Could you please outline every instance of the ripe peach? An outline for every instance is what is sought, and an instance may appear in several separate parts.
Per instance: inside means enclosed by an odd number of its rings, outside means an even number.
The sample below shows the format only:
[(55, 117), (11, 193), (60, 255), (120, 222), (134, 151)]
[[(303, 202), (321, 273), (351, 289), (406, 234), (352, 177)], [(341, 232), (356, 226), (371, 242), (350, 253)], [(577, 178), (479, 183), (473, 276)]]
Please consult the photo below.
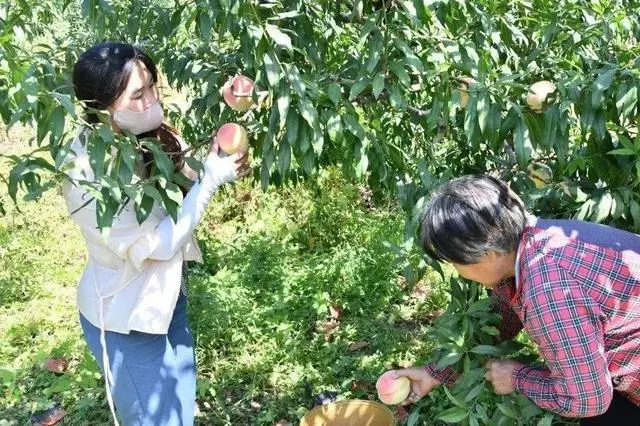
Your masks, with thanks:
[(533, 111), (540, 112), (544, 109), (544, 105), (549, 95), (556, 91), (556, 85), (552, 82), (544, 80), (535, 83), (530, 86), (526, 101), (529, 106)]
[(464, 109), (467, 105), (470, 99), (469, 88), (478, 83), (475, 79), (471, 77), (466, 76), (461, 78), (460, 77), (457, 88), (460, 94), (460, 107)]
[(246, 111), (254, 104), (252, 96), (254, 88), (254, 81), (247, 77), (240, 75), (238, 75), (225, 84), (223, 88), (223, 97), (226, 103), (233, 109), (237, 111)]
[(393, 371), (387, 371), (378, 378), (376, 385), (379, 399), (386, 404), (393, 405), (398, 404), (406, 399), (410, 392), (410, 380), (406, 377), (401, 377), (395, 378)]
[(221, 150), (228, 155), (230, 155), (238, 151), (248, 151), (248, 136), (246, 130), (238, 124), (234, 123), (227, 123), (221, 126), (216, 135)]

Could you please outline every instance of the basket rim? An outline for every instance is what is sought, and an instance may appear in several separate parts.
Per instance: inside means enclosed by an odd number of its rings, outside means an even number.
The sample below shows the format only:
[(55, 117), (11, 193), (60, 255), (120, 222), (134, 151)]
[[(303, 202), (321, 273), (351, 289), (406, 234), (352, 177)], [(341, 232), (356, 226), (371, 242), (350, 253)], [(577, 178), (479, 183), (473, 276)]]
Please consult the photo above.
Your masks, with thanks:
[(315, 413), (322, 411), (327, 407), (331, 406), (352, 404), (357, 405), (371, 405), (379, 408), (389, 414), (395, 426), (397, 423), (394, 413), (386, 405), (376, 401), (361, 399), (348, 399), (336, 401), (326, 404), (321, 405), (314, 408), (309, 411), (300, 419), (300, 424), (304, 421), (307, 416), (311, 416)]

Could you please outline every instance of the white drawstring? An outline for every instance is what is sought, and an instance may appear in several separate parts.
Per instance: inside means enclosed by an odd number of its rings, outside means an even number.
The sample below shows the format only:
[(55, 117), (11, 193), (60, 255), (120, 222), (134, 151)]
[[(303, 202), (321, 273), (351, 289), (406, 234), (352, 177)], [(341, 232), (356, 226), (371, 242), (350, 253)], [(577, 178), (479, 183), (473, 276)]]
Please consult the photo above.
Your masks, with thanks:
[(102, 360), (105, 379), (105, 384), (107, 399), (113, 418), (115, 426), (119, 426), (115, 410), (115, 407), (111, 391), (111, 386), (113, 386), (114, 382), (110, 366), (106, 343), (105, 319), (104, 316), (104, 301), (108, 296), (103, 297), (100, 293), (94, 271), (94, 282), (96, 293), (99, 298), (99, 311), (100, 333), (100, 340), (102, 348)]

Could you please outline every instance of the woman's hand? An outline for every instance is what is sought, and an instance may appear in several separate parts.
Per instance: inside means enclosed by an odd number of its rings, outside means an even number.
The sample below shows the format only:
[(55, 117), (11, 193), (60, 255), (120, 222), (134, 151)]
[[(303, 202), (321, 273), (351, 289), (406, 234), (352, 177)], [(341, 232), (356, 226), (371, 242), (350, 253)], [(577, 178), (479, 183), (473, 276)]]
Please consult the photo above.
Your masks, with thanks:
[(411, 390), (408, 397), (400, 405), (408, 405), (416, 402), (422, 398), (441, 383), (430, 375), (424, 368), (419, 368), (409, 368), (405, 369), (391, 370), (395, 378), (406, 377), (411, 381)]
[[(233, 159), (235, 173), (237, 178), (246, 177), (251, 171), (248, 162), (248, 151), (239, 151), (229, 156)], [(213, 153), (217, 156), (220, 156), (220, 149), (218, 141), (216, 135), (215, 137), (216, 132), (214, 131), (211, 136), (211, 142), (209, 150), (209, 154)]]

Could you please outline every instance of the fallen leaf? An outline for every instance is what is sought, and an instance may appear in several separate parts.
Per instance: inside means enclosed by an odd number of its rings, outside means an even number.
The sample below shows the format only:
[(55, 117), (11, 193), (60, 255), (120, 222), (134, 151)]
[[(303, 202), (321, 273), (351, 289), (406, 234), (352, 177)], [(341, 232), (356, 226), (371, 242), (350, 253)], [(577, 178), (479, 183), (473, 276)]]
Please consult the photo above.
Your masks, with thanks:
[(336, 329), (339, 325), (340, 324), (336, 321), (331, 321), (325, 322), (319, 325), (318, 330), (327, 333), (332, 331)]
[(347, 350), (351, 352), (359, 350), (365, 348), (369, 346), (369, 343), (364, 341), (358, 341), (353, 343), (348, 346)]
[(424, 319), (428, 322), (432, 322), (439, 317), (444, 313), (444, 310), (440, 309), (429, 312), (424, 317)]
[(63, 419), (66, 413), (63, 409), (57, 406), (52, 407), (52, 408), (42, 411), (33, 414), (31, 418), (31, 424), (35, 426), (52, 426), (56, 424)]
[(422, 301), (423, 300), (428, 296), (429, 292), (429, 290), (427, 286), (419, 283), (415, 285), (410, 294), (412, 298)]
[(408, 282), (404, 276), (400, 275), (396, 277), (396, 283), (400, 288), (404, 290), (408, 286)]
[(335, 304), (331, 304), (329, 307), (329, 311), (332, 318), (337, 320), (343, 316), (344, 310), (340, 305)]
[(367, 391), (373, 390), (375, 386), (371, 383), (362, 381), (354, 380), (351, 385), (351, 389), (354, 390), (361, 389)]
[(398, 423), (399, 424), (404, 423), (408, 417), (410, 415), (409, 414), (405, 407), (397, 404), (395, 412), (395, 417)]
[(47, 371), (54, 373), (59, 374), (63, 373), (68, 367), (68, 363), (65, 359), (57, 358), (49, 358), (43, 362), (42, 368)]

